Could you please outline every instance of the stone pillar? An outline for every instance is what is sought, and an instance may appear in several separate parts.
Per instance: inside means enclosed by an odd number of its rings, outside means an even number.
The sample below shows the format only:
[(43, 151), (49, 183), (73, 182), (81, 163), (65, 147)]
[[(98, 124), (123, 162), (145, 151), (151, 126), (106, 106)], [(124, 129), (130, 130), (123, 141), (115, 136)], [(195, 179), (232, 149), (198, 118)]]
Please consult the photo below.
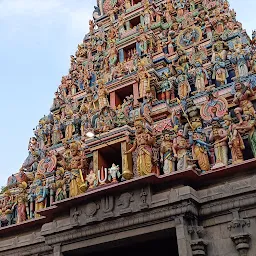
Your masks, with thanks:
[(124, 51), (125, 50), (121, 49), (119, 51), (119, 60), (121, 63), (124, 62)]
[(111, 92), (110, 95), (110, 104), (111, 108), (115, 109), (116, 103), (115, 101), (116, 97), (115, 92)]
[(183, 216), (180, 216), (175, 219), (176, 225), (176, 231), (177, 241), (179, 256), (192, 256), (192, 253), (190, 241), (190, 236), (188, 230), (188, 226)]
[(131, 26), (130, 25), (130, 21), (126, 21), (126, 30), (130, 30)]
[(139, 86), (137, 82), (133, 84), (133, 88), (134, 102), (134, 106), (137, 106), (138, 105), (139, 93)]
[(63, 256), (63, 255), (61, 251), (61, 244), (56, 244), (58, 245), (54, 245), (53, 250), (53, 256)]
[(94, 151), (93, 154), (93, 170), (96, 174), (98, 172), (99, 166), (99, 155), (98, 151)]
[(237, 209), (232, 212), (233, 215), (233, 219), (229, 225), (228, 228), (230, 231), (230, 237), (232, 240), (239, 254), (239, 256), (247, 256), (250, 249), (250, 244), (251, 236), (246, 230), (247, 227), (250, 227), (250, 221), (246, 219), (241, 219), (240, 217), (239, 210)]
[(122, 142), (121, 145), (122, 163), (122, 169), (123, 171), (122, 176), (127, 180), (131, 179), (133, 177), (132, 162), (132, 154), (124, 154), (124, 152), (128, 151), (128, 146), (127, 142)]

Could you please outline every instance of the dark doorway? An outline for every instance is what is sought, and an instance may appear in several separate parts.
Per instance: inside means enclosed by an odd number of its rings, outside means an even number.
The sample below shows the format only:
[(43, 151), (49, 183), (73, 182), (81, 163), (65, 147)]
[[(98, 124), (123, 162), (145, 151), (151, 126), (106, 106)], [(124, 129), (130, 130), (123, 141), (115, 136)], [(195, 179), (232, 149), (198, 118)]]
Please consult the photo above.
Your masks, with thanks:
[(175, 232), (175, 228), (171, 230), (162, 231), (160, 232), (156, 232), (152, 234), (147, 234), (129, 239), (125, 239), (121, 241), (114, 241), (110, 243), (98, 245), (98, 246), (76, 250), (76, 251), (65, 253), (64, 256), (84, 256), (82, 255), (91, 256), (100, 256), (104, 255), (119, 256), (135, 256), (139, 255), (152, 256), (156, 256), (165, 252), (166, 253), (172, 256), (179, 256), (178, 251), (177, 240)]

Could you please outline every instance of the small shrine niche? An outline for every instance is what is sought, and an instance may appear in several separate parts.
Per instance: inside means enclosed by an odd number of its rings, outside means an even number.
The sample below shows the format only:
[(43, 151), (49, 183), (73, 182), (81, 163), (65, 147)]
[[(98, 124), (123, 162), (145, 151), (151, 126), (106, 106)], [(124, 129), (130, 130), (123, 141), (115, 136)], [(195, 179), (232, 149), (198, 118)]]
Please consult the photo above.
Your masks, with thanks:
[(138, 26), (141, 22), (140, 16), (138, 16), (129, 21), (130, 27), (130, 29), (134, 29), (133, 28)]
[(111, 93), (110, 99), (111, 105), (113, 108), (117, 107), (122, 104), (127, 97), (134, 94), (133, 90), (133, 86), (131, 85), (125, 87), (115, 91), (116, 92)]
[[(110, 145), (102, 148), (98, 150), (98, 165), (96, 169), (96, 165), (94, 169), (100, 170), (101, 171), (106, 168), (109, 169), (114, 164), (119, 166), (121, 171), (122, 165), (121, 144), (121, 143), (115, 143), (117, 144)], [(101, 178), (104, 179), (104, 177)], [(95, 162), (94, 164), (96, 164)]]
[(133, 6), (134, 5), (135, 5), (143, 1), (141, 0), (133, 0), (131, 1)]
[(127, 46), (123, 49), (124, 61), (127, 61), (125, 62), (132, 60), (133, 55), (136, 54), (136, 43), (132, 44), (128, 46)]

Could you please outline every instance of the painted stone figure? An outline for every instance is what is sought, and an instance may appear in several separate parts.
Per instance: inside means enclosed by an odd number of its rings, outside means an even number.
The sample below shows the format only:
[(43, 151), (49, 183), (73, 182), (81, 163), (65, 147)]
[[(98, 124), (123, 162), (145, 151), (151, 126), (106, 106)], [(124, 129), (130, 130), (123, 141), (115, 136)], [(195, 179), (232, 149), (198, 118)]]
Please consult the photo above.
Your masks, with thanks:
[(216, 158), (215, 164), (213, 168), (217, 168), (225, 166), (229, 165), (228, 164), (228, 148), (227, 144), (228, 136), (227, 131), (223, 128), (222, 128), (219, 120), (213, 120), (212, 123), (212, 130), (209, 137), (209, 141), (214, 142), (213, 144), (214, 146), (215, 160)]
[(119, 179), (122, 175), (121, 176), (119, 165), (117, 165), (113, 163), (111, 167), (111, 168), (108, 169), (109, 176), (109, 180), (114, 183), (118, 181), (118, 177)]
[(54, 123), (52, 131), (53, 131), (52, 134), (52, 144), (54, 145), (58, 144), (61, 140), (63, 136), (62, 133), (61, 129), (60, 118), (59, 116), (55, 116), (54, 119)]
[(151, 173), (153, 168), (152, 161), (153, 157), (152, 152), (152, 146), (154, 142), (154, 138), (148, 133), (145, 131), (145, 127), (144, 120), (138, 117), (135, 121), (134, 125), (136, 129), (136, 135), (135, 140), (133, 146), (129, 151), (125, 152), (127, 154), (131, 153), (136, 150), (137, 150), (137, 167), (138, 175), (141, 176), (147, 175)]
[(20, 183), (19, 188), (20, 188), (20, 192), (17, 198), (17, 219), (16, 223), (18, 224), (23, 222), (27, 220), (28, 218), (28, 200), (27, 196), (28, 196), (26, 191), (27, 185), (24, 181), (23, 183)]
[(208, 153), (210, 146), (207, 142), (206, 140), (207, 140), (206, 136), (203, 132), (202, 127), (198, 127), (198, 128), (193, 131), (194, 132), (189, 132), (189, 140), (192, 147), (192, 152), (193, 158), (197, 160), (199, 167), (200, 168), (202, 172), (206, 172), (210, 170), (210, 163)]
[(34, 180), (32, 185), (31, 186), (29, 194), (29, 197), (28, 197), (31, 204), (34, 204), (35, 207), (32, 207), (32, 209), (35, 210), (30, 212), (30, 216), (31, 218), (36, 217), (36, 218), (41, 216), (36, 212), (45, 208), (46, 206), (46, 200), (48, 193), (48, 187), (43, 185), (43, 175), (41, 174), (36, 174), (35, 180)]
[(1, 226), (7, 226), (12, 224), (13, 216), (13, 207), (14, 203), (11, 196), (11, 192), (8, 190), (4, 192), (3, 196), (3, 200), (1, 205), (2, 215), (0, 219)]
[(140, 26), (139, 31), (140, 31), (140, 35), (137, 38), (137, 49), (140, 56), (143, 56), (148, 53), (148, 41), (149, 37), (144, 31), (144, 30), (143, 26)]
[(241, 125), (243, 122), (242, 115), (243, 113), (248, 112), (253, 116), (255, 115), (255, 109), (252, 103), (249, 98), (255, 95), (254, 91), (251, 89), (250, 84), (246, 84), (238, 82), (235, 85), (235, 89), (236, 93), (235, 93), (233, 102), (239, 106), (235, 110), (236, 115)]
[(220, 84), (221, 85), (223, 85), (227, 83), (227, 79), (229, 76), (228, 72), (226, 68), (226, 64), (224, 60), (219, 56), (217, 55), (215, 59), (213, 65), (214, 63), (213, 69), (212, 78), (216, 80), (216, 82)]
[(204, 92), (205, 90), (205, 88), (208, 84), (209, 77), (206, 69), (204, 68), (203, 67), (201, 62), (199, 61), (198, 60), (195, 64), (195, 86), (197, 90), (197, 92)]
[(163, 131), (162, 138), (162, 140), (160, 148), (161, 162), (163, 166), (163, 170), (164, 174), (169, 174), (175, 171), (175, 158), (173, 152), (173, 144), (171, 140), (170, 131)]
[(139, 94), (140, 98), (144, 98), (144, 97), (148, 96), (151, 90), (150, 87), (150, 80), (151, 76), (145, 69), (142, 64), (139, 64), (138, 67), (137, 80), (139, 84)]
[(188, 166), (188, 160), (189, 156), (188, 153), (189, 145), (184, 135), (184, 130), (180, 127), (177, 132), (177, 137), (175, 137), (173, 141), (173, 145), (174, 157), (177, 158), (177, 171), (185, 171)]
[(245, 148), (244, 142), (242, 138), (240, 133), (238, 131), (235, 124), (232, 123), (232, 118), (228, 114), (223, 117), (228, 136), (228, 143), (230, 150), (231, 148), (232, 164), (239, 164), (243, 162), (244, 161), (243, 152), (243, 151)]
[(68, 166), (69, 172), (68, 177), (69, 175), (69, 197), (74, 197), (84, 192), (82, 189), (84, 184), (83, 185), (82, 174), (82, 170), (85, 166), (85, 160), (84, 158), (79, 151), (80, 147), (79, 143), (75, 142), (73, 142), (70, 146), (71, 159), (69, 164)]
[(191, 88), (188, 80), (188, 76), (185, 74), (183, 69), (181, 68), (183, 67), (178, 67), (176, 68), (177, 74), (176, 82), (178, 86), (178, 95), (180, 99), (184, 99), (188, 97), (191, 91)]
[(102, 80), (98, 81), (99, 84), (98, 93), (99, 108), (100, 110), (106, 106), (109, 106), (108, 98), (107, 97), (109, 93), (108, 92), (108, 91), (105, 86)]

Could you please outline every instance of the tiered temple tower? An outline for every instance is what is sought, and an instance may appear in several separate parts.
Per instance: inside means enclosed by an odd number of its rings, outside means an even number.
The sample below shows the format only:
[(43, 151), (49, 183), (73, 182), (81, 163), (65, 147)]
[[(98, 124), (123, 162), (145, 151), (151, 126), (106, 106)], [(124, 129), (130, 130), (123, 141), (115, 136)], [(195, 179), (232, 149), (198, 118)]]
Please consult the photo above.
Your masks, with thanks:
[(186, 256), (198, 255), (221, 256), (238, 255), (251, 256), (256, 254), (256, 209), (255, 205), (256, 129), (255, 95), (256, 79), (256, 50), (255, 31), (251, 40), (236, 18), (236, 12), (230, 8), (227, 0), (98, 0), (89, 27), (90, 32), (86, 35), (71, 59), (69, 73), (62, 77), (49, 114), (41, 118), (28, 145), (28, 156), (17, 173), (10, 177), (0, 197), (0, 234), (3, 238), (0, 242), (0, 255), (83, 255), (94, 250), (100, 244), (111, 248), (115, 241), (125, 241), (122, 246), (132, 243), (131, 236), (144, 241), (151, 234), (155, 237), (167, 237), (170, 242), (169, 248), (175, 255)]

